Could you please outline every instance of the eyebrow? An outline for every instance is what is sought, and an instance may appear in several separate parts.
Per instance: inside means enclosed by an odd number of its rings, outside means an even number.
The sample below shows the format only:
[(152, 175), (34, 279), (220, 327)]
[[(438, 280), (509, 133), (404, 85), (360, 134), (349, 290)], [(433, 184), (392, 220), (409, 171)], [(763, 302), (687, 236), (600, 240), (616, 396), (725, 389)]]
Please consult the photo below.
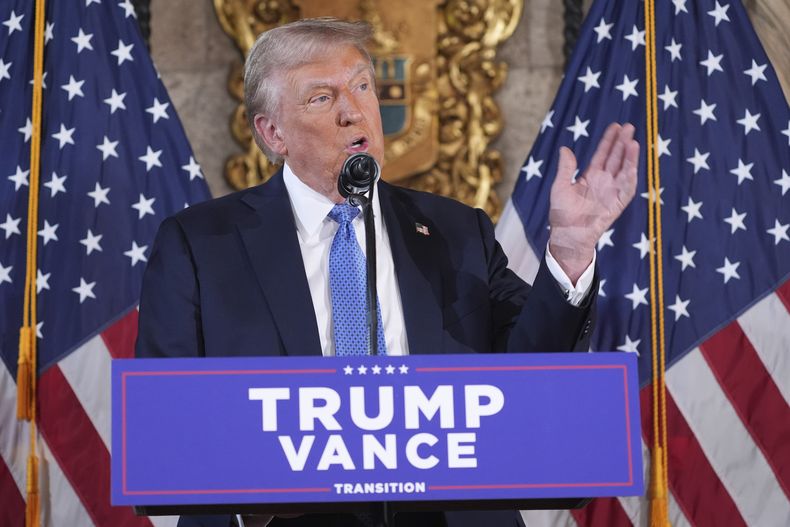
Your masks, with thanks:
[[(307, 92), (313, 91), (317, 89), (326, 88), (332, 88), (331, 84), (325, 80), (316, 80), (305, 85), (302, 91)], [(353, 71), (350, 78), (355, 78), (365, 71), (370, 71), (370, 65), (361, 61)]]

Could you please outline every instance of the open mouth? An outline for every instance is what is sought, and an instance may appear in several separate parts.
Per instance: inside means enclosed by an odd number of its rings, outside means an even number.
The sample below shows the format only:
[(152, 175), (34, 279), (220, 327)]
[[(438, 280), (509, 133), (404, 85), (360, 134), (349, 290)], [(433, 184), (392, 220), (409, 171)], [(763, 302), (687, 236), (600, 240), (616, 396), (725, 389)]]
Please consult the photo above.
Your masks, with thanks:
[(350, 153), (354, 153), (363, 152), (367, 150), (368, 144), (367, 140), (364, 136), (360, 136), (350, 143), (347, 147), (347, 151)]

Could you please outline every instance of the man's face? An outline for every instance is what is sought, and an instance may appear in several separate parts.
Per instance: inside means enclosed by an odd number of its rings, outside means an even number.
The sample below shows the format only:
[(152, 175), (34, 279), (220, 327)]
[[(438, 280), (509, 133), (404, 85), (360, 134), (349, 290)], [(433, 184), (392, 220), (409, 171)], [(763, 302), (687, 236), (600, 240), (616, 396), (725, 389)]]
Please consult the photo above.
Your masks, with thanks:
[(310, 187), (337, 202), (343, 201), (337, 190), (337, 179), (343, 163), (352, 153), (369, 152), (379, 163), (383, 164), (384, 142), (379, 105), (369, 64), (356, 48), (349, 45), (331, 49), (315, 61), (287, 72), (279, 80), (279, 103), (276, 115), (272, 118), (260, 115), (255, 118), (255, 127), (273, 151), (283, 156), (296, 175)]

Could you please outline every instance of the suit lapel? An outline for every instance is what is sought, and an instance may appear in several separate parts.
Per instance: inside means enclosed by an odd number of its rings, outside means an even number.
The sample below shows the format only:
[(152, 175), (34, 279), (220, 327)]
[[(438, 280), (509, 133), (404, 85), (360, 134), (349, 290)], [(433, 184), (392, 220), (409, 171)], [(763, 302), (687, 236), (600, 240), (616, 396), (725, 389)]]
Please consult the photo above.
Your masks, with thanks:
[(302, 261), (293, 214), (280, 170), (265, 184), (253, 190), (241, 200), (254, 209), (255, 213), (248, 222), (241, 223), (237, 226), (258, 281), (275, 320), (286, 354), (291, 355), (321, 355), (320, 343), (312, 300), (303, 265), (294, 265)]
[(439, 262), (440, 252), (437, 244), (441, 243), (439, 236), (421, 233), (416, 229), (421, 225), (427, 227), (430, 234), (431, 224), (430, 220), (408, 202), (397, 199), (396, 189), (383, 182), (378, 185), (382, 214), (385, 220), (401, 296), (410, 354), (420, 354), (435, 353), (442, 349), (441, 277)]

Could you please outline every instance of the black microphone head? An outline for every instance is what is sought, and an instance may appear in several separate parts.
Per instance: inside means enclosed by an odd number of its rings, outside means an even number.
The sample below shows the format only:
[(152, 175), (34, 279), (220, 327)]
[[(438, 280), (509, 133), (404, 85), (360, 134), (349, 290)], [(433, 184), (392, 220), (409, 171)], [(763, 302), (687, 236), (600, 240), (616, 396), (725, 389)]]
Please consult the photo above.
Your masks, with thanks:
[(351, 155), (347, 158), (342, 167), (338, 180), (338, 188), (339, 192), (344, 198), (348, 198), (349, 195), (356, 194), (360, 195), (368, 192), (378, 177), (379, 173), (378, 162), (369, 154), (362, 152)]

